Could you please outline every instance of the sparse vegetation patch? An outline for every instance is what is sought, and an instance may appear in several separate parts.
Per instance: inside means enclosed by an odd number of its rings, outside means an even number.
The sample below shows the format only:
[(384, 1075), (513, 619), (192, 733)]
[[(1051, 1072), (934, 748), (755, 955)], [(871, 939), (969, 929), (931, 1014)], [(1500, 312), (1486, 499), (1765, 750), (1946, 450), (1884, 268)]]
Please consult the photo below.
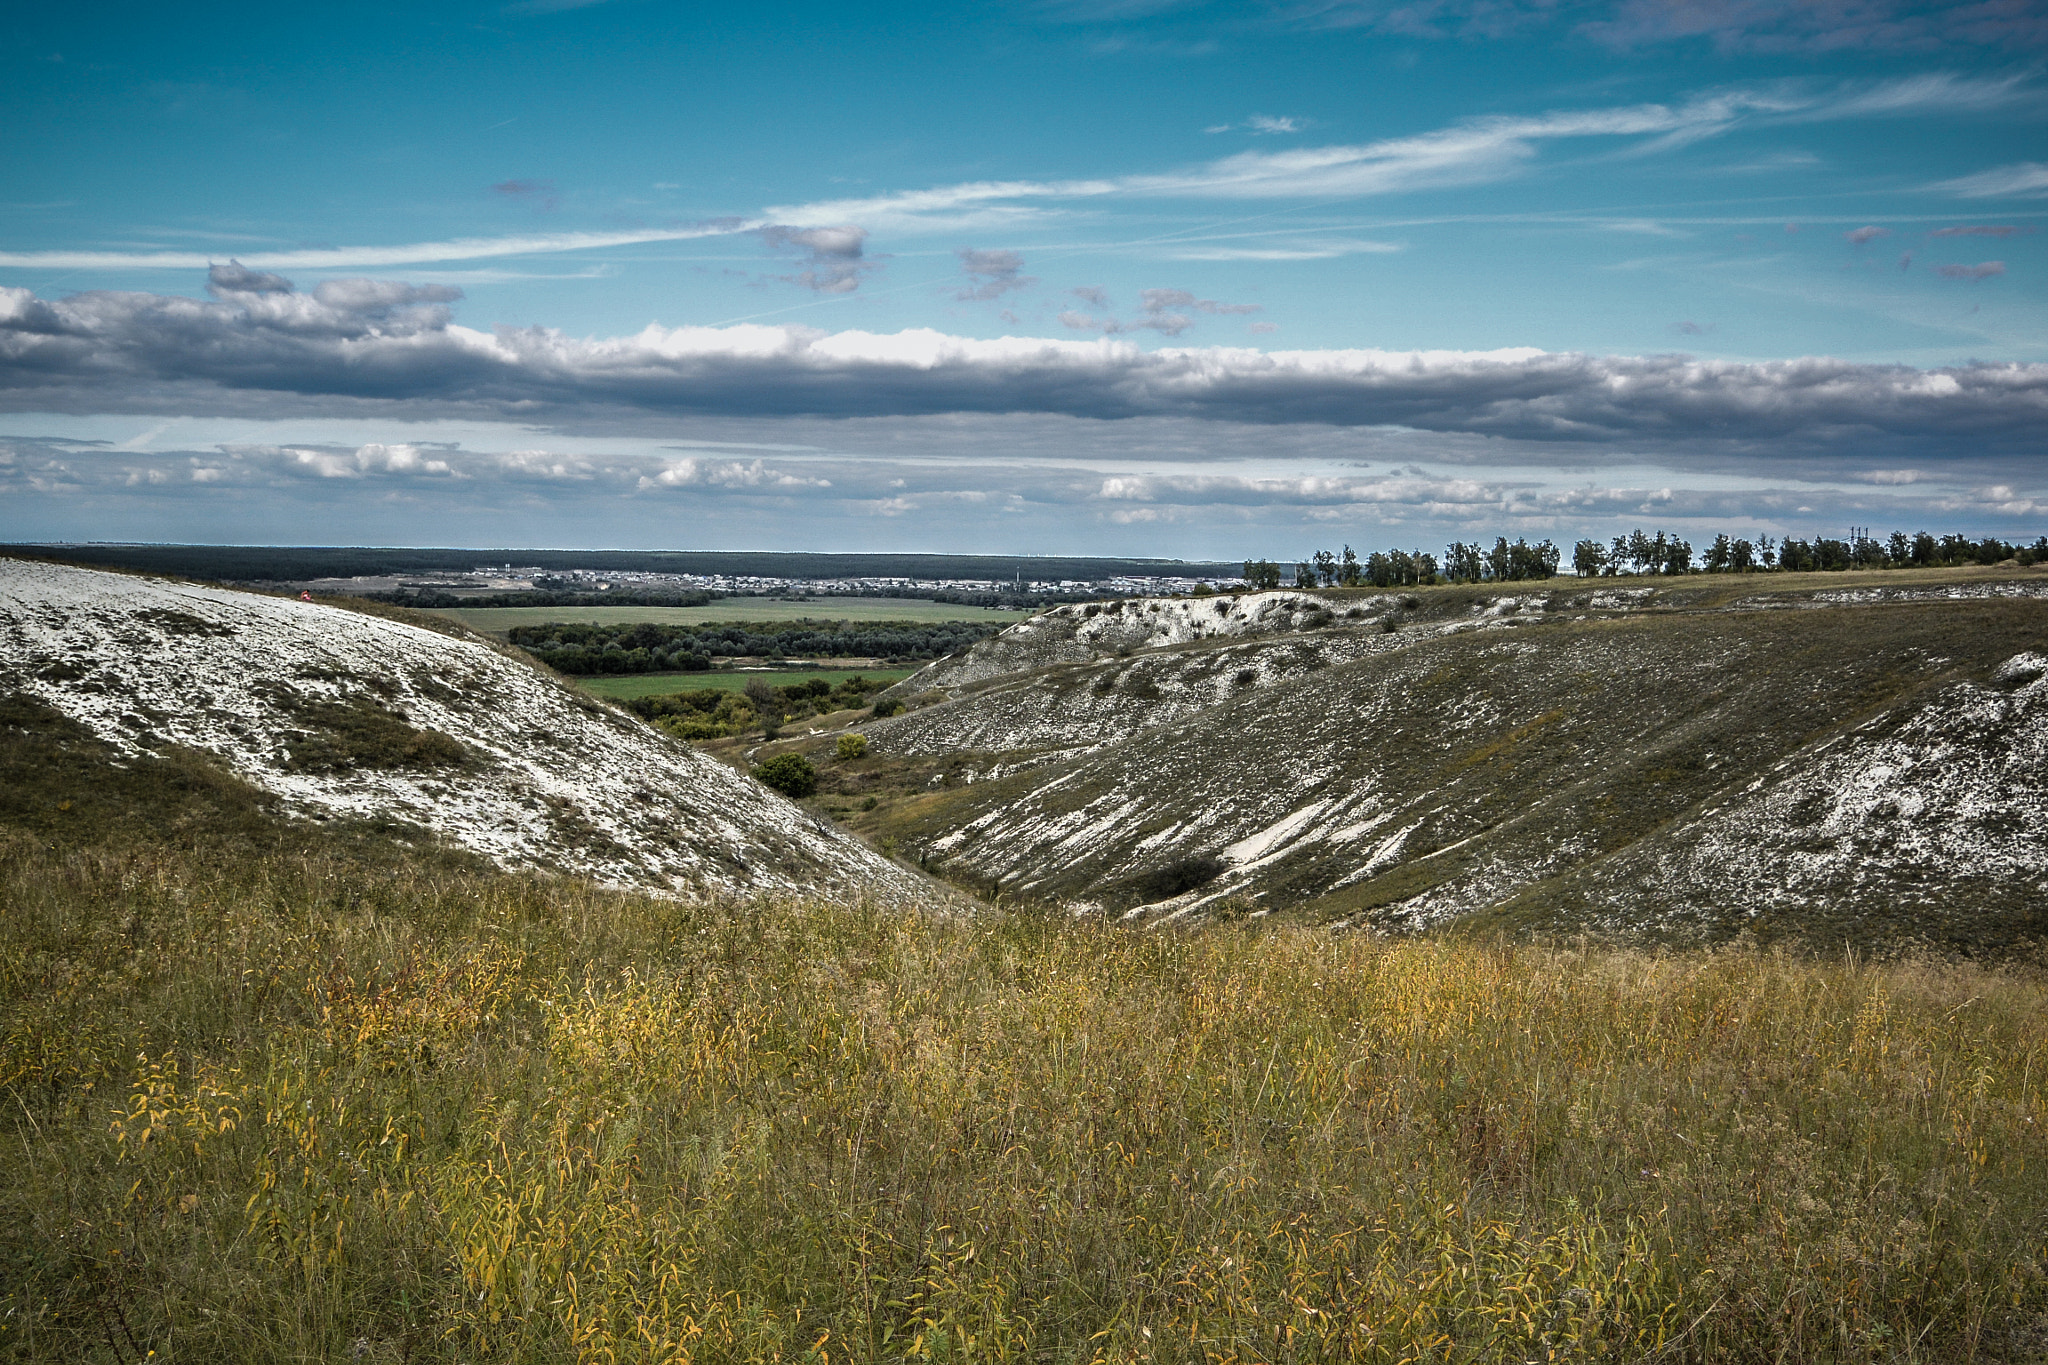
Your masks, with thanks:
[(440, 730), (414, 728), (405, 718), (364, 697), (345, 702), (303, 702), (290, 707), (295, 719), (308, 728), (301, 735), (288, 741), (283, 765), (290, 771), (328, 773), (359, 769), (447, 768), (464, 764), (469, 756), (460, 743)]

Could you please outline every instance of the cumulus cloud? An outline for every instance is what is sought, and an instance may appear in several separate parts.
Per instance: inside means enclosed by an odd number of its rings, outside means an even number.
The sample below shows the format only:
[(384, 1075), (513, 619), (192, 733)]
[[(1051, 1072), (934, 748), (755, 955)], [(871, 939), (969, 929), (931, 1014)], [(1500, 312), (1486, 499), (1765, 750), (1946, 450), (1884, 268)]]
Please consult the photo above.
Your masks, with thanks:
[(936, 508), (1014, 510), (1027, 503), (1068, 517), (1091, 510), (1108, 521), (1179, 519), (1208, 510), (1286, 510), (1316, 518), (1432, 515), (1479, 519), (1570, 514), (1656, 502), (1683, 508), (1717, 495), (1664, 489), (1560, 487), (1524, 477), (1477, 476), (1406, 465), (1371, 474), (1359, 469), (1296, 474), (1099, 469), (1071, 459), (1052, 465), (1012, 462), (939, 465), (848, 458), (796, 464), (705, 454), (589, 454), (572, 449), (468, 450), (451, 443), (366, 444), (354, 447), (312, 443), (230, 443), (208, 450), (134, 454), (74, 443), (0, 439), (0, 490), (19, 485), (31, 469), (41, 488), (145, 490), (157, 498), (269, 490), (313, 506), (336, 501), (376, 507), (380, 500), (521, 497), (563, 508), (628, 497), (657, 505), (677, 495), (723, 505), (858, 506), (872, 514), (897, 515)]
[(1036, 278), (1022, 275), (1024, 260), (1020, 253), (1010, 250), (986, 250), (960, 249), (956, 253), (960, 261), (962, 273), (968, 278), (968, 284), (956, 292), (956, 297), (963, 301), (992, 300), (1009, 291), (1023, 288), (1036, 282)]
[(877, 266), (863, 259), (867, 231), (862, 227), (846, 225), (807, 227), (773, 224), (760, 229), (764, 241), (773, 249), (801, 253), (804, 268), (797, 273), (776, 277), (825, 294), (841, 294), (856, 291), (863, 277)]
[(721, 461), (690, 457), (669, 464), (658, 473), (641, 476), (640, 487), (798, 490), (831, 488), (830, 479), (773, 468), (758, 459), (747, 462), (729, 460)]
[[(1817, 523), (2026, 533), (2048, 496), (2032, 453), (1869, 465), (1862, 441), (1833, 457), (1804, 456), (1779, 441), (1759, 441), (1735, 460), (1691, 451), (1645, 477), (1643, 441), (1613, 446), (1603, 480), (1596, 446), (1387, 430), (1144, 417), (1113, 421), (1007, 414), (900, 419), (689, 419), (692, 447), (678, 452), (665, 437), (589, 442), (506, 423), (502, 450), (400, 436), (353, 444), (248, 439), (203, 449), (121, 450), (105, 442), (0, 436), (0, 538), (171, 538), (200, 519), (224, 538), (444, 542), (454, 525), (478, 544), (617, 544), (625, 541), (672, 542), (679, 515), (701, 540), (736, 547), (773, 537), (846, 535), (853, 520), (924, 515), (949, 550), (1024, 542), (1059, 553), (1101, 552), (1103, 526), (1179, 528), (1165, 539), (1117, 538), (1127, 552), (1238, 557), (1257, 544), (1423, 544), (1470, 536), (1612, 534), (1651, 516), (1668, 529), (1812, 531)], [(770, 453), (748, 436), (788, 436), (792, 428), (830, 448)], [(469, 441), (491, 447), (489, 429), (469, 426)]]
[(1852, 243), (1861, 246), (1872, 240), (1890, 235), (1889, 229), (1873, 226), (1863, 226), (1844, 233), (1845, 238)]
[[(1262, 305), (1227, 304), (1199, 298), (1190, 291), (1172, 288), (1148, 288), (1140, 291), (1141, 316), (1126, 320), (1109, 317), (1100, 319), (1072, 309), (1061, 313), (1058, 320), (1070, 329), (1100, 332), (1104, 336), (1150, 331), (1171, 337), (1179, 335), (1193, 325), (1193, 320), (1182, 309), (1214, 315), (1249, 314), (1263, 311)], [(1101, 306), (1107, 301), (1099, 289), (1069, 291)]]
[(1072, 296), (1083, 300), (1098, 308), (1108, 308), (1108, 296), (1103, 288), (1092, 286), (1078, 286), (1066, 291)]
[[(1731, 448), (1754, 442), (1812, 451), (1893, 446), (1944, 452), (2035, 448), (2048, 415), (2048, 363), (1972, 364), (1929, 370), (1818, 357), (1762, 362), (1506, 350), (1409, 352), (1180, 347), (1146, 351), (1124, 340), (1009, 337), (984, 341), (917, 328), (892, 334), (782, 326), (650, 327), (629, 336), (578, 338), (545, 328), (466, 329), (449, 318), (448, 291), (384, 282), (332, 282), (311, 294), (225, 292), (217, 299), (101, 291), (48, 302), (20, 288), (0, 288), (0, 410), (285, 415), (464, 416), (553, 423), (685, 415), (859, 417), (1037, 413), (1096, 419), (1171, 417), (1256, 424), (1385, 427), (1630, 449)], [(1157, 331), (1186, 324), (1178, 290), (1155, 296)], [(1972, 278), (1995, 272), (1996, 262), (1961, 268)]]
[(1938, 267), (1937, 271), (1942, 277), (1952, 279), (1979, 280), (2004, 274), (2006, 269), (2005, 264), (2001, 261), (1988, 261), (1974, 264), (1945, 264)]
[(256, 271), (246, 268), (238, 261), (232, 259), (226, 264), (209, 267), (207, 291), (217, 297), (229, 294), (291, 293), (293, 288), (292, 283), (281, 275)]

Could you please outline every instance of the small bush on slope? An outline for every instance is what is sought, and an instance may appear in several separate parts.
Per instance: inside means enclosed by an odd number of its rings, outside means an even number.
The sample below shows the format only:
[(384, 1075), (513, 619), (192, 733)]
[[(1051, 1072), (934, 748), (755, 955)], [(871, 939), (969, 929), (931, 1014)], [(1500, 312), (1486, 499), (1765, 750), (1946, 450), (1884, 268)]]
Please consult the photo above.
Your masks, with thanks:
[(2048, 1205), (2041, 983), (1984, 969), (1823, 963), (1739, 950), (1680, 956), (1335, 938), (1303, 930), (1133, 934), (1022, 916), (939, 922), (868, 905), (678, 903), (419, 863), (410, 869), (289, 843), (268, 850), (64, 843), (21, 832), (0, 854), (0, 1099), (18, 1118), (0, 1161), (0, 1356), (21, 1359), (719, 1360), (880, 1359), (1966, 1359), (2048, 1311), (2038, 1249)]
[(773, 756), (753, 770), (753, 775), (765, 785), (793, 799), (800, 799), (815, 793), (818, 783), (817, 770), (803, 755), (794, 753), (784, 753)]

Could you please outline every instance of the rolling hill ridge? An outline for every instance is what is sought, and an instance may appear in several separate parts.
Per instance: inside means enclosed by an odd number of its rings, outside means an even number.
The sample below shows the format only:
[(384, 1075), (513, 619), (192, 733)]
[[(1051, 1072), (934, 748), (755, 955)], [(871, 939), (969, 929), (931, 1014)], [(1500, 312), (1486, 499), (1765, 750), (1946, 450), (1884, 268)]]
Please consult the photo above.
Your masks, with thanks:
[(933, 895), (929, 884), (752, 781), (481, 640), (333, 606), (132, 576), (0, 558), (0, 694), (63, 717), (128, 764), (174, 750), (203, 755), (268, 795), (282, 813), (313, 821), (377, 822), (464, 848), (503, 868), (558, 871), (616, 886), (707, 895), (802, 891), (885, 892), (919, 904)]
[(1143, 922), (1278, 911), (1332, 925), (1397, 930), (1447, 924), (1721, 937), (1740, 932), (1929, 940), (1990, 948), (2041, 934), (2048, 897), (2048, 585), (2033, 579), (1784, 590), (1731, 578), (1661, 587), (1609, 580), (1516, 593), (1434, 588), (1404, 595), (1289, 594), (1129, 603), (1108, 621), (1073, 607), (1035, 619), (897, 685), (927, 705), (868, 727), (882, 753), (968, 756), (957, 780), (903, 805), (891, 827), (927, 864), (988, 892), (1074, 901)]

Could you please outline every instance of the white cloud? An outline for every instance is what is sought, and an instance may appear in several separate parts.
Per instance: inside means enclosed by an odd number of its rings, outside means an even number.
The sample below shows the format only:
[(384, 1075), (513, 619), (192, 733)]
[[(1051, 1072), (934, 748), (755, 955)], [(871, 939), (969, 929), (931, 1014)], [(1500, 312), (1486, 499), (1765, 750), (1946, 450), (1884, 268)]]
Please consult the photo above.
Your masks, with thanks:
[(1677, 105), (1650, 104), (1467, 120), (1421, 134), (1360, 144), (1239, 153), (1182, 171), (1051, 181), (979, 181), (876, 196), (770, 208), (767, 212), (777, 222), (812, 224), (849, 221), (907, 227), (958, 223), (957, 215), (1008, 206), (1020, 216), (1041, 213), (1031, 202), (1126, 197), (1165, 197), (1241, 199), (1368, 196), (1491, 182), (1523, 172), (1549, 143), (1586, 139), (1652, 139), (1648, 146), (1673, 147), (1760, 122), (1811, 122), (1899, 116), (1936, 111), (1983, 111), (2031, 97), (2031, 77), (1972, 78), (1940, 73), (1823, 91), (1788, 84), (1711, 92)]
[(796, 274), (776, 277), (828, 295), (850, 293), (858, 288), (863, 278), (879, 266), (864, 259), (864, 244), (868, 234), (864, 228), (845, 224), (805, 228), (773, 223), (761, 229), (762, 238), (771, 248), (799, 253), (805, 267)]
[(1190, 245), (1172, 245), (1156, 253), (1170, 259), (1193, 261), (1294, 261), (1331, 259), (1357, 254), (1391, 254), (1404, 250), (1399, 244), (1372, 240), (1303, 237), (1260, 246)]
[[(481, 332), (453, 323), (441, 292), (363, 280), (312, 292), (220, 290), (219, 299), (94, 291), (51, 303), (21, 289), (0, 288), (0, 410), (215, 415), (466, 417), (529, 421), (635, 421), (682, 415), (859, 417), (1039, 413), (1098, 419), (1177, 417), (1208, 421), (1402, 428), (1640, 450), (1771, 447), (1816, 452), (1912, 448), (1917, 458), (2036, 447), (2048, 414), (2048, 364), (1975, 364), (1928, 370), (1815, 357), (1763, 363), (1504, 349), (1491, 351), (1265, 350), (1217, 346), (1145, 349), (1111, 337), (974, 339), (917, 328), (890, 334), (782, 326), (648, 327), (629, 336), (578, 338), (540, 327)], [(1061, 321), (1084, 330), (1176, 334), (1197, 314), (1251, 310), (1169, 289), (1148, 292), (1142, 317), (1122, 323), (1074, 312)]]
[[(762, 220), (731, 219), (671, 228), (604, 233), (580, 232), (485, 238), (460, 238), (434, 242), (243, 253), (242, 263), (259, 270), (310, 269), (356, 269), (556, 253), (730, 235), (767, 226)], [(163, 269), (207, 269), (219, 259), (216, 255), (186, 252), (49, 251), (0, 252), (0, 266), (39, 268), (118, 270)]]
[(2048, 193), (2048, 163), (2021, 162), (1942, 182), (1929, 186), (1931, 190), (1972, 198), (2015, 197), (2038, 197)]
[(968, 277), (968, 284), (956, 292), (956, 297), (962, 301), (981, 301), (992, 300), (1009, 291), (1023, 288), (1036, 282), (1036, 278), (1022, 275), (1024, 260), (1020, 253), (1010, 250), (985, 250), (961, 249), (955, 253), (960, 260), (962, 273)]

